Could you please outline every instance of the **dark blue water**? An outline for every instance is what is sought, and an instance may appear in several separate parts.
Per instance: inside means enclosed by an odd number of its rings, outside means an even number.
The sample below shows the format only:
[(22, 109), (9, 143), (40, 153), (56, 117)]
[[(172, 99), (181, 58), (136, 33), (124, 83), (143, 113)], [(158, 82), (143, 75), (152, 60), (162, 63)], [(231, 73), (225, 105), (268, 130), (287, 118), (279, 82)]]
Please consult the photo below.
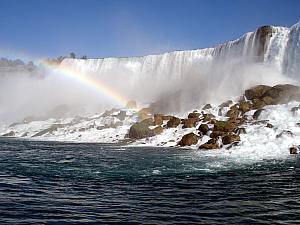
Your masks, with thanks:
[(299, 157), (293, 157), (280, 161), (264, 161), (257, 164), (233, 164), (221, 169), (209, 169), (208, 165), (218, 159), (203, 157), (194, 151), (169, 148), (134, 148), (103, 144), (78, 144), (47, 142), (34, 142), (12, 139), (0, 139), (0, 224), (126, 224), (300, 224), (300, 194)]

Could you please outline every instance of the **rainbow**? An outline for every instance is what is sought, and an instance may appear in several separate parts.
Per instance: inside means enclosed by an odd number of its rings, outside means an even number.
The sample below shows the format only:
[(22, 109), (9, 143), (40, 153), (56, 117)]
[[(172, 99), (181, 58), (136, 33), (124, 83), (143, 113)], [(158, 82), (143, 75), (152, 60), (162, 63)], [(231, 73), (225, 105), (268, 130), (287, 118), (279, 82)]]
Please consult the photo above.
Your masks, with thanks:
[[(73, 69), (70, 67), (66, 65), (62, 64), (53, 64), (48, 62), (44, 60), (44, 61), (39, 62), (48, 69), (49, 69), (55, 72), (63, 75), (83, 84), (90, 88), (94, 89), (96, 92), (103, 96), (104, 95), (108, 97), (122, 107), (126, 106), (126, 104), (131, 100), (126, 97), (127, 96), (122, 95), (111, 87), (99, 79), (96, 79), (91, 76), (90, 75), (80, 71)], [(132, 110), (136, 110), (137, 111), (139, 109), (135, 109), (131, 108)]]

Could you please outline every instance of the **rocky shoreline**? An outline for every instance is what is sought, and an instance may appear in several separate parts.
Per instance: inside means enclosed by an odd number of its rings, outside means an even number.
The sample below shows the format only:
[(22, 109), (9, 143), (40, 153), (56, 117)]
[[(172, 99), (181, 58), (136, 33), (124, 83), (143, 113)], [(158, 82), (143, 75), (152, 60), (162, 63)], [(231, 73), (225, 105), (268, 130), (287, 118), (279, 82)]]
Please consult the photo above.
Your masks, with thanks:
[[(177, 115), (165, 115), (155, 111), (155, 109), (150, 107), (140, 109), (138, 112), (131, 109), (137, 108), (136, 102), (132, 101), (127, 104), (127, 108), (123, 109), (116, 109), (108, 110), (102, 114), (86, 118), (51, 119), (43, 121), (29, 117), (19, 123), (15, 123), (3, 129), (2, 134), (3, 137), (18, 137), (43, 140), (56, 140), (87, 141), (112, 142), (137, 145), (146, 144), (154, 146), (176, 146), (183, 149), (190, 148), (204, 150), (225, 149), (227, 150), (241, 146), (241, 143), (247, 134), (247, 130), (264, 128), (272, 130), (276, 139), (280, 139), (288, 137), (296, 139), (294, 133), (285, 126), (286, 129), (280, 129), (276, 127), (269, 121), (268, 116), (260, 117), (266, 112), (268, 107), (278, 106), (292, 102), (296, 103), (300, 101), (299, 87), (288, 84), (282, 84), (273, 86), (261, 85), (248, 89), (241, 95), (237, 101), (229, 100), (217, 106), (206, 104), (201, 108), (181, 116)], [(292, 117), (296, 122), (300, 108), (299, 104), (290, 108), (288, 117)], [(295, 142), (295, 144), (289, 146), (287, 150), (292, 154), (299, 154), (299, 143)], [(291, 125), (296, 127), (300, 127), (300, 122)]]

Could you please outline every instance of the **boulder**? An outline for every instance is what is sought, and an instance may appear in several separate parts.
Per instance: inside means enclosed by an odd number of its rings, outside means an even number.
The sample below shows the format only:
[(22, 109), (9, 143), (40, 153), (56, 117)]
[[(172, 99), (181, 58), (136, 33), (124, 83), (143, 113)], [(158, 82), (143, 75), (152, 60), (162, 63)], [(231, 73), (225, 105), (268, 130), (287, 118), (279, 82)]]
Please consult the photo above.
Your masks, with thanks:
[(208, 133), (209, 129), (208, 125), (206, 124), (201, 124), (198, 129), (203, 135), (206, 135)]
[(132, 125), (129, 130), (128, 137), (132, 139), (140, 139), (150, 137), (155, 135), (154, 131), (150, 129), (146, 123), (139, 122)]
[(267, 123), (266, 127), (271, 128), (273, 128), (273, 125), (269, 123)]
[(203, 120), (202, 118), (203, 122), (208, 122), (215, 118), (216, 117), (212, 114), (203, 114)]
[(214, 129), (212, 130), (216, 131), (229, 132), (234, 132), (234, 131), (237, 127), (238, 125), (236, 123), (225, 121), (217, 121), (214, 125)]
[(205, 150), (214, 149), (219, 149), (220, 147), (218, 143), (216, 138), (213, 138), (211, 139), (204, 144), (203, 143), (200, 147), (199, 145), (199, 149), (207, 149)]
[(209, 104), (207, 104), (201, 109), (204, 110), (211, 109), (213, 107)]
[(259, 109), (255, 111), (253, 115), (253, 119), (258, 120), (259, 116), (261, 115), (262, 111), (266, 110), (264, 109)]
[(14, 137), (15, 136), (15, 132), (14, 131), (10, 131), (10, 132), (3, 134), (2, 137)]
[(199, 119), (195, 118), (189, 118), (187, 119), (183, 119), (182, 121), (183, 127), (181, 128), (191, 128), (196, 127), (197, 122), (199, 122)]
[(171, 116), (167, 115), (169, 116), (162, 116), (162, 119), (165, 120), (169, 120), (174, 116)]
[(179, 141), (178, 145), (183, 146), (188, 146), (197, 144), (198, 140), (199, 140), (199, 136), (197, 136), (197, 135), (193, 133), (189, 133), (189, 134), (184, 135), (180, 141)]
[(158, 126), (154, 128), (153, 131), (155, 135), (158, 135), (162, 133), (163, 131), (163, 127), (162, 126)]
[(227, 107), (231, 107), (229, 106), (233, 104), (233, 101), (231, 100), (229, 100), (219, 105), (218, 107), (222, 108)]
[(237, 109), (230, 109), (226, 114), (227, 117), (231, 118), (235, 118), (240, 117), (238, 116), (242, 113)]
[(141, 123), (143, 123), (148, 126), (154, 126), (155, 124), (154, 125), (154, 120), (151, 118), (147, 118), (149, 119), (145, 119), (140, 122)]
[(231, 144), (231, 143), (240, 141), (240, 136), (236, 134), (229, 134), (225, 135), (223, 138), (222, 136), (222, 141), (224, 145)]
[(176, 128), (179, 124), (180, 126), (181, 120), (179, 118), (173, 116), (167, 123), (167, 127), (170, 128)]
[(201, 113), (195, 112), (193, 112), (189, 114), (188, 117), (189, 118), (199, 118), (200, 114)]
[(292, 85), (288, 84), (284, 84), (282, 85), (278, 85), (274, 86), (265, 92), (262, 96), (263, 101), (267, 104), (268, 101), (268, 104), (282, 104), (287, 103), (292, 100), (296, 100), (299, 101), (300, 99), (299, 91), (299, 87)]
[(242, 134), (246, 134), (247, 133), (245, 128), (243, 127), (241, 128), (237, 128), (235, 131), (235, 133), (239, 135)]
[(290, 154), (298, 154), (300, 149), (300, 146), (293, 146), (289, 148)]
[(239, 103), (239, 110), (243, 113), (250, 111), (252, 108), (252, 104), (251, 103), (246, 101), (243, 101)]
[(216, 138), (225, 136), (227, 133), (226, 132), (218, 131), (213, 131), (210, 135), (211, 138)]
[(163, 115), (161, 114), (154, 114), (154, 125), (159, 125), (159, 126), (163, 124)]
[(286, 136), (293, 137), (294, 135), (291, 131), (287, 130), (283, 130), (282, 132), (277, 135), (276, 134), (276, 138), (281, 138), (282, 136)]
[(271, 89), (271, 87), (266, 85), (259, 85), (257, 86), (252, 88), (245, 91), (245, 95), (248, 100), (260, 99), (264, 94), (266, 92), (270, 89)]
[(255, 109), (260, 109), (264, 107), (265, 105), (266, 107), (266, 104), (263, 100), (259, 99), (254, 99), (253, 102), (252, 108)]
[(117, 118), (122, 121), (126, 118), (126, 111), (120, 111), (116, 117)]

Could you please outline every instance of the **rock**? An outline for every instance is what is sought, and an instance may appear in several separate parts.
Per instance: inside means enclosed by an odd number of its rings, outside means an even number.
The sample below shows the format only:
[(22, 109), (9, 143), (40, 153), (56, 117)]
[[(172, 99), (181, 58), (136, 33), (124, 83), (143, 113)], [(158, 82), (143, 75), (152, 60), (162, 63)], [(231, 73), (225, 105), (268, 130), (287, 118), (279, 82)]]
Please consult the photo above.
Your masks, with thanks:
[(219, 105), (218, 107), (222, 108), (227, 107), (228, 107), (233, 104), (233, 101), (231, 100), (229, 100)]
[(211, 109), (213, 107), (209, 104), (207, 104), (201, 109), (204, 110)]
[(266, 103), (262, 100), (258, 99), (254, 99), (253, 102), (253, 106), (252, 104), (253, 109), (260, 109), (264, 107), (265, 105), (266, 107)]
[(205, 122), (212, 121), (210, 120), (216, 117), (212, 114), (203, 114), (203, 120), (202, 118), (203, 122)]
[(269, 123), (267, 123), (266, 127), (271, 128), (273, 128), (273, 125)]
[(230, 109), (226, 114), (227, 117), (231, 118), (235, 118), (239, 117), (240, 113), (241, 112), (237, 109)]
[(194, 112), (192, 114), (191, 112), (188, 116), (188, 118), (199, 118), (200, 114), (201, 113)]
[(14, 137), (15, 136), (15, 132), (14, 131), (10, 131), (10, 132), (3, 134), (2, 137)]
[(297, 107), (293, 107), (291, 110), (291, 111), (293, 114), (294, 116), (299, 109), (300, 109), (299, 106)]
[(199, 140), (199, 136), (197, 136), (197, 135), (193, 133), (189, 133), (189, 134), (184, 135), (178, 144), (178, 145), (183, 146), (188, 146), (197, 144), (198, 140)]
[(203, 135), (206, 135), (209, 130), (209, 128), (207, 124), (201, 124), (198, 129)]
[[(78, 130), (79, 132), (83, 132), (86, 131), (86, 128), (79, 128)], [(37, 134), (36, 133), (36, 135), (37, 135)], [(41, 135), (40, 134), (40, 136), (41, 136)]]
[(222, 136), (222, 141), (224, 145), (231, 144), (231, 143), (240, 141), (240, 136), (236, 134), (229, 134), (225, 135), (223, 138)]
[(288, 84), (284, 84), (282, 85), (278, 85), (274, 86), (265, 92), (262, 97), (263, 100), (266, 104), (266, 98), (268, 102), (270, 104), (282, 104), (290, 102), (292, 100), (300, 100), (299, 89), (299, 87), (292, 85)]
[(129, 130), (128, 137), (132, 139), (140, 139), (154, 136), (155, 135), (154, 131), (149, 128), (146, 123), (139, 122), (132, 125)]
[(239, 145), (239, 142), (235, 142), (231, 143), (228, 147), (227, 145), (226, 150), (228, 150), (232, 148), (233, 147), (235, 147)]
[(158, 135), (162, 133), (163, 131), (163, 127), (162, 126), (158, 126), (153, 129), (155, 135)]
[(257, 86), (252, 88), (245, 91), (245, 95), (248, 100), (260, 99), (267, 91), (271, 89), (271, 87), (266, 85), (259, 85)]
[(199, 145), (199, 149), (207, 149), (205, 150), (212, 149), (219, 149), (220, 147), (218, 143), (216, 138), (213, 138), (209, 140), (204, 144), (203, 143), (200, 147)]
[(189, 119), (185, 119), (182, 121), (183, 127), (181, 128), (191, 128), (196, 127), (197, 122), (199, 122), (199, 119), (195, 118), (187, 118)]
[(247, 133), (245, 128), (241, 127), (243, 128), (237, 128), (235, 131), (235, 133), (239, 135), (242, 134), (246, 134)]
[(232, 132), (237, 128), (237, 124), (232, 122), (224, 121), (217, 121), (214, 125), (214, 129), (212, 130), (217, 131), (228, 132)]
[(243, 101), (239, 103), (239, 110), (243, 112), (241, 113), (244, 113), (250, 111), (252, 108), (252, 104), (251, 103), (246, 101)]
[(289, 148), (290, 154), (298, 154), (300, 149), (300, 146), (293, 146)]
[(174, 116), (162, 116), (162, 119), (165, 120), (169, 120)]
[(227, 133), (226, 132), (218, 131), (213, 131), (210, 135), (211, 138), (216, 138), (225, 136)]
[(106, 110), (101, 116), (102, 117), (112, 116), (112, 114), (119, 111), (120, 110), (118, 110), (114, 108), (110, 110)]
[(269, 105), (273, 104), (274, 101), (273, 98), (269, 97), (270, 96), (266, 96), (262, 98), (262, 101), (267, 105)]
[(137, 108), (137, 104), (136, 101), (132, 100), (131, 100), (127, 102), (126, 107), (126, 108), (131, 109), (136, 109)]
[[(112, 126), (115, 128), (123, 125), (124, 124), (120, 121), (118, 121)], [(94, 126), (92, 127), (88, 127), (90, 128), (94, 128)]]
[[(61, 128), (67, 125), (63, 124), (54, 124), (52, 125), (48, 128), (41, 131), (33, 135), (32, 137), (38, 137), (43, 135), (47, 133), (53, 133), (53, 132), (58, 130), (58, 128)], [(81, 127), (79, 130), (79, 132), (81, 128), (82, 129)], [(84, 130), (86, 129), (84, 128), (83, 128)]]
[(276, 138), (281, 138), (283, 135), (293, 137), (294, 135), (291, 131), (287, 130), (283, 130), (282, 132), (277, 135), (276, 134)]
[(163, 124), (163, 115), (161, 114), (154, 114), (154, 125), (159, 125), (159, 126)]
[(126, 111), (120, 111), (116, 117), (117, 118), (122, 121), (126, 118)]
[(151, 118), (147, 118), (149, 119), (145, 119), (140, 122), (141, 123), (143, 123), (148, 126), (154, 126), (155, 124), (154, 125), (154, 120)]
[(167, 127), (170, 128), (176, 128), (181, 122), (182, 121), (178, 118), (173, 116), (167, 123)]
[(259, 109), (255, 111), (253, 115), (253, 119), (258, 120), (259, 116), (261, 115), (262, 111), (266, 110), (264, 109)]

